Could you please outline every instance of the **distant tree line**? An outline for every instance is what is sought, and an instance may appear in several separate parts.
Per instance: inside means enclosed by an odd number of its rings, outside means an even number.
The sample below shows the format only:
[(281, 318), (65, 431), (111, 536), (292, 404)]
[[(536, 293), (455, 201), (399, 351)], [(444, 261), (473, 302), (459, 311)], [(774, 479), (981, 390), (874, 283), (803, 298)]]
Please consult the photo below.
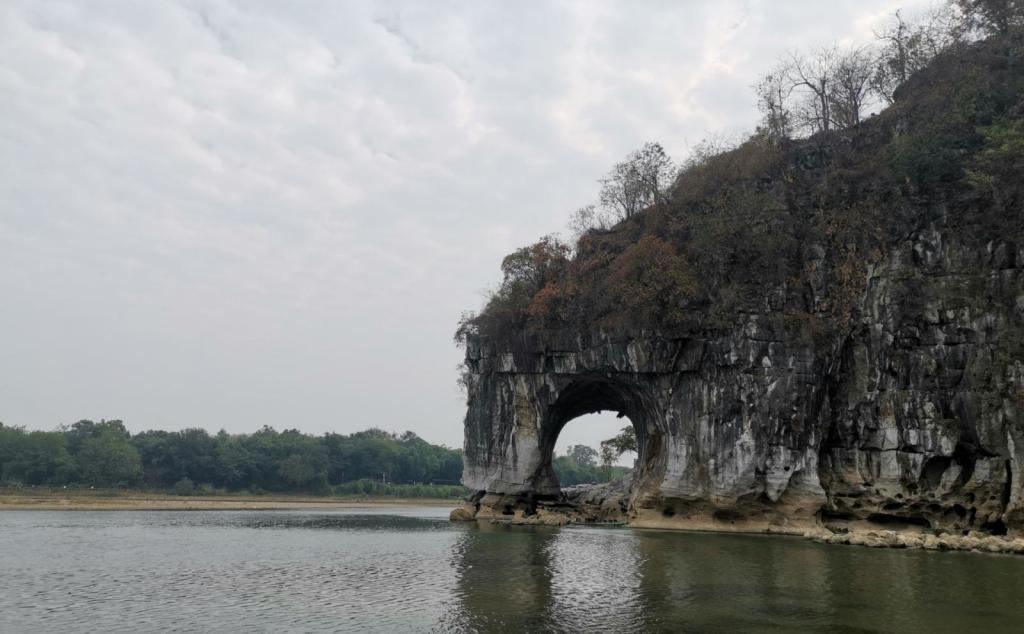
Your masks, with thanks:
[(607, 453), (601, 456), (602, 462), (598, 463), (599, 453), (592, 448), (584, 445), (572, 445), (567, 448), (566, 455), (554, 457), (552, 465), (561, 485), (566, 486), (607, 482), (621, 477), (631, 469), (612, 465), (613, 461), (619, 458), (620, 453), (612, 455)]
[(123, 487), (171, 490), (178, 493), (213, 491), (287, 492), (292, 491), (380, 494), (403, 484), (408, 494), (415, 494), (415, 486), (441, 485), (458, 491), (462, 467), (461, 451), (428, 443), (410, 431), (400, 435), (372, 429), (347, 435), (330, 433), (315, 437), (295, 430), (278, 431), (267, 426), (252, 434), (229, 434), (223, 431), (213, 435), (202, 429), (187, 429), (180, 431), (147, 431), (131, 435), (120, 420), (98, 421), (82, 420), (56, 432), (30, 431), (0, 424), (0, 483), (22, 485), (75, 486), (104, 488)]

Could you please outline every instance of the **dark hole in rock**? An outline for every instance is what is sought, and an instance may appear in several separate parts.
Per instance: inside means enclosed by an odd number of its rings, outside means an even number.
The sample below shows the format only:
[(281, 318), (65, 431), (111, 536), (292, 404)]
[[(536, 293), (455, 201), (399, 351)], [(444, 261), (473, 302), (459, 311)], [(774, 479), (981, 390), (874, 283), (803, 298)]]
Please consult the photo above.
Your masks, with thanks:
[(504, 515), (514, 515), (514, 511), (510, 505), (506, 505), (503, 510), (502, 513)]
[(977, 511), (976, 507), (970, 507), (968, 515), (968, 520), (967, 520), (969, 525), (973, 525), (975, 521), (976, 515), (976, 511)]
[(1011, 463), (1008, 459), (1005, 463), (1006, 477), (1003, 489), (1001, 499), (1002, 506), (1004, 510), (1009, 503), (1011, 495), (1012, 472)]
[(675, 514), (675, 510), (671, 507), (665, 507), (667, 508), (663, 509), (662, 514), (665, 517), (673, 517)]
[(895, 499), (900, 500), (904, 499), (903, 498), (903, 495), (899, 493), (898, 492), (895, 496)]
[(914, 483), (911, 483), (906, 485), (906, 489), (911, 493), (916, 493), (918, 490), (918, 485)]
[(965, 497), (965, 501), (969, 504), (973, 503), (975, 500), (975, 495), (972, 493), (967, 493)]
[(882, 508), (887, 511), (896, 510), (904, 507), (902, 503), (896, 502), (891, 502), (885, 504)]
[(881, 513), (875, 513), (869, 515), (867, 519), (870, 522), (883, 525), (906, 525), (930, 527), (930, 522), (925, 518), (918, 516), (899, 516)]
[(958, 481), (961, 485), (966, 483), (971, 479), (979, 452), (977, 447), (972, 444), (958, 443), (954, 450), (952, 457), (955, 462), (962, 467), (958, 477)]
[(1005, 524), (1002, 520), (996, 520), (993, 522), (986, 522), (981, 525), (981, 530), (989, 533), (993, 535), (1007, 535), (1007, 528)]
[(858, 502), (854, 502), (854, 504), (852, 506), (853, 509), (860, 509), (862, 506), (861, 502), (857, 501)]
[(943, 456), (934, 456), (926, 461), (922, 469), (921, 479), (923, 486), (931, 489), (935, 489), (940, 485), (943, 474), (951, 464), (951, 458)]
[(942, 507), (938, 504), (933, 503), (928, 505), (928, 510), (933, 513), (938, 513), (942, 511)]
[(962, 505), (956, 504), (952, 507), (952, 511), (956, 514), (958, 518), (963, 519), (966, 517), (967, 513), (966, 509)]
[(837, 510), (827, 510), (823, 509), (821, 512), (821, 517), (823, 521), (832, 520), (852, 520), (856, 518), (856, 515), (850, 512)]
[(791, 467), (789, 466), (785, 466), (784, 469), (785, 472), (789, 472), (791, 469)]
[(742, 517), (742, 514), (733, 509), (718, 509), (713, 514), (713, 518), (720, 521), (733, 521)]

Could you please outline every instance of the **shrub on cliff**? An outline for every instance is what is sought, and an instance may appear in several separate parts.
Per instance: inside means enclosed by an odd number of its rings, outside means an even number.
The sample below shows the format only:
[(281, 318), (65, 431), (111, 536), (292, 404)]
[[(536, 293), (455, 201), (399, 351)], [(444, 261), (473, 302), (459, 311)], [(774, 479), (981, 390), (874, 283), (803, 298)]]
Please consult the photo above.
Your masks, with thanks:
[(571, 248), (553, 236), (546, 236), (533, 245), (521, 248), (504, 258), (501, 265), (503, 279), (499, 287), (491, 293), (484, 309), (479, 316), (467, 316), (455, 337), (462, 338), (469, 329), (485, 332), (493, 336), (518, 330), (526, 326), (532, 308), (533, 312), (550, 310), (542, 298), (537, 305), (545, 304), (544, 308), (532, 307), (538, 294), (544, 292), (550, 295), (552, 291), (545, 288), (561, 279), (568, 264)]
[[(992, 197), (994, 202), (1001, 208), (1009, 210), (1018, 207), (1021, 202), (1021, 185), (1020, 176), (1024, 169), (1024, 120), (1004, 117), (978, 130), (983, 138), (983, 147), (976, 155), (967, 168), (967, 177), (977, 189)], [(1020, 103), (1017, 110), (1024, 110), (1024, 103)]]
[(696, 291), (697, 285), (695, 274), (683, 255), (669, 242), (654, 235), (643, 235), (635, 242), (604, 249), (599, 243), (588, 249), (586, 239), (581, 243), (580, 254), (570, 261), (565, 252), (551, 250), (551, 243), (538, 244), (513, 254), (518, 261), (528, 260), (528, 266), (502, 267), (506, 272), (504, 284), (490, 298), (483, 312), (477, 317), (469, 317), (462, 327), (462, 336), (471, 329), (490, 338), (506, 339), (523, 330), (535, 333), (580, 323), (590, 323), (613, 329), (633, 327), (649, 323), (674, 325), (682, 322), (685, 316), (684, 307)]
[(682, 322), (685, 316), (684, 309), (697, 287), (696, 276), (684, 257), (678, 254), (673, 246), (666, 241), (654, 235), (645, 235), (640, 240), (626, 248), (613, 262), (608, 275), (608, 291), (622, 302), (623, 311), (631, 324), (656, 323), (673, 326)]

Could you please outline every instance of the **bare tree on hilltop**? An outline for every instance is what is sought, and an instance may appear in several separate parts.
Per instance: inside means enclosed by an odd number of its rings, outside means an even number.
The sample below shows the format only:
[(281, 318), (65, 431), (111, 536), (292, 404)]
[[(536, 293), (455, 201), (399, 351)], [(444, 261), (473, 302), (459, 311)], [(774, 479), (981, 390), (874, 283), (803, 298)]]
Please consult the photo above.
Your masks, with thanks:
[(770, 139), (782, 139), (792, 137), (793, 129), (793, 116), (788, 105), (788, 100), (794, 88), (780, 68), (766, 74), (754, 87), (757, 100), (757, 106), (762, 116), (762, 130)]
[(840, 54), (835, 64), (828, 98), (831, 103), (830, 115), (836, 128), (849, 128), (857, 126), (862, 120), (871, 90), (871, 80), (873, 72), (873, 59), (865, 48), (854, 48)]
[(895, 90), (909, 79), (912, 74), (923, 68), (937, 55), (954, 42), (956, 30), (952, 22), (953, 17), (949, 10), (939, 9), (927, 12), (919, 22), (908, 22), (899, 10), (894, 13), (890, 22), (883, 30), (874, 32), (880, 46), (874, 58), (875, 69), (871, 81), (872, 92), (885, 102), (891, 104), (894, 99)]
[(577, 209), (570, 217), (568, 225), (574, 241), (578, 241), (580, 237), (593, 230), (605, 230), (610, 228), (615, 221), (607, 211), (603, 209), (598, 209), (595, 205), (591, 204)]
[[(812, 134), (857, 126), (862, 119), (871, 90), (871, 81), (873, 73), (873, 58), (864, 48), (841, 49), (829, 47), (806, 54), (793, 52), (754, 87), (763, 117), (762, 125), (772, 137), (787, 137), (796, 126)], [(798, 96), (796, 103), (789, 103), (792, 95)]]
[(647, 142), (639, 149), (631, 153), (621, 162), (615, 165), (608, 175), (600, 180), (601, 188), (599, 195), (599, 202), (601, 207), (613, 214), (618, 221), (628, 219), (650, 206), (668, 201), (670, 188), (676, 175), (676, 169), (671, 159), (660, 144), (655, 142)]
[(810, 56), (793, 51), (776, 71), (787, 79), (792, 89), (802, 95), (802, 101), (797, 104), (796, 114), (801, 125), (813, 132), (829, 132), (832, 122), (832, 100), (830, 95), (831, 87), (839, 52), (833, 47), (816, 50)]

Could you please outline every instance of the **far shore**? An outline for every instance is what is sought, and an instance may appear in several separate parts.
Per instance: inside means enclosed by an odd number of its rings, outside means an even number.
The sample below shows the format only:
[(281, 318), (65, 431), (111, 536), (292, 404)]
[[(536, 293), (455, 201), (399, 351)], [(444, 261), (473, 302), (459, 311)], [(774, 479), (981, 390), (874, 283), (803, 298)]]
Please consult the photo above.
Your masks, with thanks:
[(445, 506), (454, 507), (462, 504), (460, 499), (297, 495), (211, 495), (179, 496), (168, 494), (140, 492), (102, 492), (98, 491), (40, 492), (23, 491), (19, 492), (0, 492), (0, 510), (28, 510), (109, 511), (150, 510), (156, 511), (175, 510), (277, 510), (405, 507), (410, 506)]

